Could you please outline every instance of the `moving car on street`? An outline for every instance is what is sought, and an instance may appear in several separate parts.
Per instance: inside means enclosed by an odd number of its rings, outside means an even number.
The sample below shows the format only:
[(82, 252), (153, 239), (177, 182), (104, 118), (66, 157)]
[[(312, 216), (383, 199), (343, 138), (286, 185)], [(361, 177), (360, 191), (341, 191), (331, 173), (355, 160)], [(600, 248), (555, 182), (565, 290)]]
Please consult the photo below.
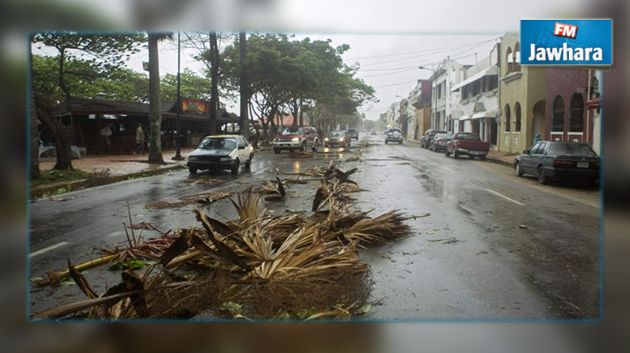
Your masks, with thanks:
[(229, 169), (233, 175), (237, 175), (241, 164), (244, 164), (249, 169), (254, 155), (254, 149), (244, 137), (240, 135), (212, 135), (204, 138), (197, 147), (189, 154), (187, 165), (191, 174), (195, 174), (198, 170), (221, 169)]
[(335, 130), (329, 132), (327, 137), (324, 138), (324, 147), (350, 147), (351, 143), (351, 139), (347, 133), (343, 130)]
[(396, 128), (391, 128), (393, 129), (389, 129), (386, 133), (385, 140), (385, 145), (389, 142), (396, 142), (400, 144), (404, 143), (403, 142), (403, 137), (400, 129)]
[(431, 141), (429, 145), (429, 149), (434, 152), (437, 152), (446, 151), (447, 144), (453, 136), (449, 133), (439, 133), (435, 135), (435, 136)]
[(355, 129), (349, 129), (347, 132), (347, 134), (350, 138), (358, 141), (359, 139), (359, 132)]
[(476, 133), (464, 132), (460, 132), (453, 135), (451, 140), (448, 141), (445, 154), (447, 157), (451, 155), (456, 159), (461, 155), (466, 155), (470, 158), (479, 157), (480, 160), (485, 160), (489, 150), (489, 143), (482, 141)]
[(278, 136), (272, 142), (274, 153), (278, 154), (283, 150), (293, 150), (306, 151), (310, 148), (312, 151), (316, 151), (319, 141), (317, 131), (314, 127), (305, 126), (301, 127), (291, 127), (287, 128)]
[(515, 174), (520, 177), (527, 173), (536, 176), (541, 184), (547, 184), (553, 180), (578, 180), (593, 183), (599, 182), (600, 158), (587, 143), (546, 141), (540, 141), (527, 150), (515, 158), (514, 163)]
[(430, 143), (436, 134), (441, 133), (447, 133), (447, 131), (438, 130), (432, 129), (428, 129), (423, 136), (420, 140), (420, 144), (422, 148), (429, 148)]

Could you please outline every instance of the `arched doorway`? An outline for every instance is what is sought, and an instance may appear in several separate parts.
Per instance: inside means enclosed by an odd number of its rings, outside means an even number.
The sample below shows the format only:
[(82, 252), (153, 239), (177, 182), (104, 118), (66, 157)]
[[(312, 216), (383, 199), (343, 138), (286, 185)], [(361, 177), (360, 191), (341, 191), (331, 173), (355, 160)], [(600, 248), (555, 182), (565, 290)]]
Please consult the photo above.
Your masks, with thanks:
[(533, 113), (532, 126), (530, 140), (532, 143), (536, 135), (540, 135), (541, 139), (546, 139), (545, 122), (545, 100), (540, 100), (534, 104), (533, 109)]

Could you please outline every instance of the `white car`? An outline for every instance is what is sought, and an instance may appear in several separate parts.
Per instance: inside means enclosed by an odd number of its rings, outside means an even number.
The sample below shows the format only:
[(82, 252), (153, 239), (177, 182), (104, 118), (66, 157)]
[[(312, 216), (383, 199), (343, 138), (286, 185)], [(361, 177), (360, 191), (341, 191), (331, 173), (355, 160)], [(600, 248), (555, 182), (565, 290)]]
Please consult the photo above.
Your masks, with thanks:
[(195, 174), (198, 170), (209, 169), (230, 169), (231, 173), (237, 175), (240, 167), (243, 163), (249, 169), (254, 155), (254, 150), (251, 144), (241, 135), (212, 135), (204, 138), (197, 147), (188, 156), (188, 160), (187, 164), (191, 174)]

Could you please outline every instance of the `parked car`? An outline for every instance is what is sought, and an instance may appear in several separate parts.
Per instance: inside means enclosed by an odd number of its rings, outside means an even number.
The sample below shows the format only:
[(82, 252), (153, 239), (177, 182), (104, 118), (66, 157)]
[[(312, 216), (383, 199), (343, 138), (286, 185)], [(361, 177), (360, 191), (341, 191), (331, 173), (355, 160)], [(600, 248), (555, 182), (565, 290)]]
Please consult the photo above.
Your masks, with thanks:
[(358, 130), (354, 129), (349, 129), (347, 132), (347, 136), (348, 134), (350, 138), (358, 141), (359, 139), (359, 134)]
[(476, 133), (464, 132), (460, 132), (453, 135), (451, 140), (448, 141), (445, 154), (447, 157), (451, 155), (456, 159), (461, 155), (466, 155), (470, 158), (478, 157), (482, 160), (485, 160), (489, 150), (489, 143), (481, 141), (479, 137)]
[(254, 155), (254, 150), (250, 143), (242, 135), (212, 135), (204, 138), (200, 143), (188, 156), (188, 160), (187, 165), (191, 174), (195, 174), (198, 170), (219, 169), (230, 169), (232, 174), (238, 174), (239, 168), (243, 163), (249, 169)]
[(429, 148), (430, 143), (436, 134), (441, 133), (447, 133), (447, 131), (438, 130), (434, 129), (428, 129), (423, 136), (420, 140), (420, 144), (422, 148)]
[(437, 152), (446, 151), (447, 144), (450, 139), (452, 138), (452, 134), (448, 133), (437, 133), (431, 141), (429, 145), (429, 149), (434, 152)]
[(377, 134), (373, 129), (370, 134), (371, 135), (377, 135)]
[(328, 133), (327, 137), (324, 138), (324, 147), (351, 147), (351, 139), (347, 133), (343, 130), (335, 130)]
[(281, 152), (283, 150), (295, 150), (306, 151), (310, 148), (314, 152), (319, 144), (319, 139), (317, 131), (314, 127), (304, 126), (302, 127), (291, 127), (287, 128), (278, 136), (273, 140), (272, 145), (273, 149), (276, 154)]
[(540, 141), (527, 150), (523, 150), (523, 154), (517, 156), (514, 161), (514, 166), (515, 174), (520, 177), (527, 173), (536, 176), (541, 184), (546, 184), (553, 180), (580, 180), (594, 183), (599, 181), (600, 162), (600, 158), (597, 154), (587, 143), (569, 142), (545, 141)]
[(400, 129), (396, 128), (392, 128), (387, 131), (385, 139), (385, 145), (389, 142), (396, 142), (400, 144), (404, 143), (403, 142), (403, 137)]

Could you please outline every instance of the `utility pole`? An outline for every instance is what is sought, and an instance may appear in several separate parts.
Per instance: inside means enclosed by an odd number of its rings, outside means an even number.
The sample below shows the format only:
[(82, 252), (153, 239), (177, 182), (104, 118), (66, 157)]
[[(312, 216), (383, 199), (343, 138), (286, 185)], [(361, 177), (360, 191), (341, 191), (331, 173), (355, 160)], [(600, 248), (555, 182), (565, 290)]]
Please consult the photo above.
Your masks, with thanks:
[(180, 63), (181, 59), (180, 52), (181, 43), (180, 38), (180, 32), (178, 32), (177, 63), (177, 87), (176, 110), (177, 115), (176, 122), (176, 131), (175, 135), (176, 153), (172, 159), (180, 161), (184, 159), (181, 155), (181, 96), (180, 98), (181, 91)]
[(249, 140), (248, 108), (248, 103), (249, 99), (248, 92), (248, 88), (247, 69), (245, 64), (246, 52), (246, 32), (239, 32), (239, 55), (241, 71), (240, 74), (240, 134)]

